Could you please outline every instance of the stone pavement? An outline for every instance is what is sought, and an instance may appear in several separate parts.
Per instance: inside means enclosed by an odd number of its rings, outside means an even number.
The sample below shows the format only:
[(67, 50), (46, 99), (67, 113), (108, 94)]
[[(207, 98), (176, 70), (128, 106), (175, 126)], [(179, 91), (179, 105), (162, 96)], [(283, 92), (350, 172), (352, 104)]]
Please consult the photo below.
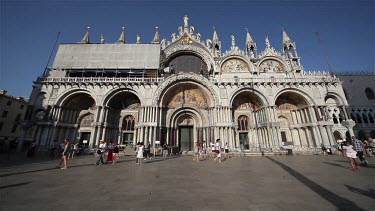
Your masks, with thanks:
[(67, 170), (56, 169), (58, 160), (50, 161), (39, 161), (23, 163), (0, 163), (0, 210), (104, 210), (209, 210), (374, 210), (375, 206), (374, 174), (375, 158), (369, 158), (370, 165), (363, 167), (357, 172), (351, 171), (346, 158), (337, 156), (315, 156), (283, 156), (261, 157), (234, 157), (220, 163), (213, 163), (212, 159), (204, 160), (198, 163), (192, 161), (192, 156), (173, 157), (166, 160), (159, 158), (148, 160), (142, 165), (135, 165), (135, 157), (126, 157), (114, 164), (110, 164), (97, 166), (92, 164), (97, 160), (94, 156), (83, 156), (70, 160), (69, 166)]

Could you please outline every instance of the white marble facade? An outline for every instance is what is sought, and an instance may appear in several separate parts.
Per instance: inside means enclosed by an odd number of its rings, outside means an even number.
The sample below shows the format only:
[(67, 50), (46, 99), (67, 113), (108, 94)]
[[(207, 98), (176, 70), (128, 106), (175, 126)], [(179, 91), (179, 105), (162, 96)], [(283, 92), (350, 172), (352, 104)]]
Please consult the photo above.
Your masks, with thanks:
[[(158, 141), (179, 147), (180, 151), (189, 151), (194, 142), (208, 143), (219, 138), (222, 143), (228, 142), (231, 149), (239, 149), (241, 145), (248, 151), (280, 151), (287, 145), (292, 146), (295, 152), (314, 153), (321, 145), (330, 146), (335, 144), (335, 133), (354, 135), (353, 128), (354, 124), (347, 112), (348, 105), (340, 80), (327, 72), (305, 71), (300, 61), (295, 44), (283, 30), (282, 51), (274, 50), (267, 37), (265, 50), (258, 53), (256, 44), (248, 32), (245, 51), (236, 46), (233, 35), (231, 49), (222, 53), (220, 38), (215, 30), (212, 39), (202, 40), (200, 36), (184, 17), (184, 26), (179, 27), (178, 33), (172, 33), (172, 41), (160, 40), (157, 30), (152, 44), (126, 44), (123, 35), (116, 44), (89, 44), (89, 34), (85, 34), (84, 43), (76, 44), (61, 44), (53, 64), (46, 74), (36, 80), (30, 99), (29, 111), (35, 115), (29, 119), (29, 127), (37, 127), (34, 138), (40, 147), (46, 147), (55, 141), (61, 142), (65, 138), (81, 143), (86, 139), (91, 148), (97, 147), (99, 140), (127, 144), (139, 142), (154, 144)], [(35, 119), (36, 114), (43, 114), (43, 118)], [(122, 64), (114, 68), (113, 63)], [(154, 53), (155, 45), (159, 51)], [(133, 68), (138, 65), (144, 68)]]

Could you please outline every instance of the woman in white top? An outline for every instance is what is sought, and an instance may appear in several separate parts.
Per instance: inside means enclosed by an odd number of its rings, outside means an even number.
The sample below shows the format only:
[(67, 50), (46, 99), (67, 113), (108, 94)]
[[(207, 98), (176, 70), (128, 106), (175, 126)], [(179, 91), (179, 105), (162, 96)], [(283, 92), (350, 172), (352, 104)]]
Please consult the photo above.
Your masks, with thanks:
[(143, 159), (144, 147), (143, 142), (141, 143), (140, 144), (138, 148), (137, 154), (138, 164), (142, 164)]
[(358, 170), (358, 166), (356, 161), (357, 155), (356, 157), (357, 152), (353, 149), (353, 145), (349, 144), (351, 143), (347, 141), (343, 147), (344, 155), (345, 153), (348, 159), (350, 164), (353, 171)]
[(228, 143), (225, 143), (224, 149), (225, 153), (225, 159), (231, 158), (230, 157), (229, 152), (229, 148)]

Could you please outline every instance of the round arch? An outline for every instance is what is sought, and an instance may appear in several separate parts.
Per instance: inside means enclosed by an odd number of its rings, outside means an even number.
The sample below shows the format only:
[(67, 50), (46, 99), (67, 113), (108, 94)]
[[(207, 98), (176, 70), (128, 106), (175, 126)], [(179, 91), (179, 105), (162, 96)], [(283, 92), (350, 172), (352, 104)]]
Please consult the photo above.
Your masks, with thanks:
[(94, 101), (95, 105), (97, 105), (97, 100), (93, 97), (94, 95), (90, 90), (82, 89), (71, 89), (64, 92), (57, 98), (55, 102), (56, 102), (55, 105), (60, 106), (61, 106), (69, 99), (75, 95), (82, 94), (86, 94), (90, 96)]
[(344, 99), (339, 94), (332, 92), (328, 92), (325, 96), (324, 100), (325, 98), (325, 102), (327, 98), (331, 98), (335, 100), (336, 101), (336, 105), (344, 105), (345, 103)]
[(140, 100), (144, 98), (141, 98), (139, 93), (132, 89), (124, 88), (120, 88), (118, 89), (112, 90), (105, 95), (102, 100), (101, 105), (106, 106), (108, 106), (109, 102), (111, 102), (112, 99), (119, 94), (124, 93), (129, 93), (133, 94), (137, 97), (141, 104), (142, 105), (143, 105), (142, 101)]
[(162, 102), (165, 95), (171, 87), (180, 82), (188, 83), (192, 83), (206, 90), (212, 97), (213, 101), (212, 103), (216, 105), (219, 105), (219, 97), (215, 88), (212, 84), (212, 83), (202, 76), (196, 74), (182, 73), (183, 74), (179, 74), (170, 76), (164, 81), (159, 85), (154, 95), (153, 101), (153, 105), (157, 105), (162, 106)]
[(245, 57), (238, 55), (230, 55), (232, 56), (225, 57), (220, 63), (220, 68), (222, 71), (222, 67), (225, 62), (232, 59), (237, 59), (241, 60), (246, 63), (249, 69), (249, 72), (254, 72), (255, 68), (253, 64)]
[(235, 98), (241, 94), (250, 92), (254, 94), (259, 99), (262, 104), (262, 106), (266, 106), (265, 107), (270, 105), (268, 100), (267, 99), (264, 95), (264, 94), (257, 90), (249, 88), (237, 88), (239, 89), (235, 90), (230, 98), (229, 105), (232, 108), (234, 100), (237, 99)]
[(182, 107), (177, 109), (168, 116), (167, 119), (167, 127), (176, 127), (178, 117), (184, 114), (190, 114), (194, 117), (196, 118), (196, 127), (202, 127), (206, 121), (205, 122), (204, 115), (196, 109), (191, 107)]
[(183, 45), (179, 44), (177, 45), (173, 45), (167, 46), (164, 50), (165, 56), (164, 63), (168, 61), (176, 55), (186, 53), (193, 54), (201, 58), (207, 64), (207, 68), (209, 71), (212, 67), (210, 66), (215, 67), (215, 63), (213, 58), (211, 54), (206, 50), (196, 45)]
[(266, 57), (260, 60), (257, 65), (258, 70), (261, 72), (260, 67), (260, 66), (264, 61), (269, 60), (274, 60), (281, 63), (285, 69), (284, 73), (285, 72), (291, 71), (291, 70), (288, 64), (282, 59), (277, 57), (273, 57), (272, 55), (272, 57), (268, 56), (269, 57)]
[(294, 88), (288, 88), (280, 91), (276, 94), (273, 100), (273, 105), (276, 105), (276, 102), (279, 96), (285, 93), (289, 93), (288, 92), (296, 94), (300, 96), (305, 100), (306, 100), (307, 105), (316, 105), (315, 101), (305, 92)]

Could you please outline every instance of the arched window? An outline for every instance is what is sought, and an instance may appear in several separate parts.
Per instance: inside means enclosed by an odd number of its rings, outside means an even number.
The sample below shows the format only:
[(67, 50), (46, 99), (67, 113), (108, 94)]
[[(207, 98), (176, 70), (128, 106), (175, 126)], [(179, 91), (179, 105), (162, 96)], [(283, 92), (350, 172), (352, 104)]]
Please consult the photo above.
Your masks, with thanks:
[(243, 115), (239, 117), (238, 120), (238, 130), (248, 130), (248, 118), (247, 116), (243, 116)]
[(375, 99), (375, 95), (373, 90), (370, 88), (366, 88), (365, 91), (366, 97), (369, 99)]
[(339, 123), (335, 114), (333, 114), (333, 120), (334, 124), (338, 124)]
[(374, 120), (373, 116), (370, 114), (369, 115), (369, 122), (371, 123), (375, 123)]
[(357, 122), (356, 120), (357, 123), (362, 123), (362, 120), (360, 114), (357, 114), (356, 117)]
[(365, 114), (363, 114), (362, 117), (364, 123), (367, 124), (368, 124), (368, 122), (367, 115)]
[(134, 131), (135, 120), (134, 117), (129, 115), (130, 116), (127, 116), (123, 119), (122, 130), (129, 131)]

